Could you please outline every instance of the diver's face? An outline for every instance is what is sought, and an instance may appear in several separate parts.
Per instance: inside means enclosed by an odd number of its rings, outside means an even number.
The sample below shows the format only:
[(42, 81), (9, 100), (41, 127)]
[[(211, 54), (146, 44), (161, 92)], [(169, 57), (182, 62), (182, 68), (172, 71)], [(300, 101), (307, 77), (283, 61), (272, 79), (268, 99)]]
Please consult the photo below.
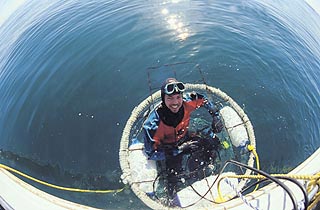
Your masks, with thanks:
[(166, 95), (166, 93), (164, 97), (165, 100), (165, 104), (169, 109), (171, 112), (176, 113), (178, 112), (181, 107), (183, 103), (183, 98), (182, 94), (176, 94)]

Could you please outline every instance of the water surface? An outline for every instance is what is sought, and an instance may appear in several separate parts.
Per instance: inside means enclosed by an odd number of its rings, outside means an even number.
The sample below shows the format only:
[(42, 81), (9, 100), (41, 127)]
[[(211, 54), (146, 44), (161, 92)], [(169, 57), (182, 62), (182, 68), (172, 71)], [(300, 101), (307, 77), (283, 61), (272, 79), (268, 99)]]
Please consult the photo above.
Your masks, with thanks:
[[(320, 16), (305, 1), (215, 1), (211, 2), (195, 1), (110, 1), (92, 0), (84, 2), (74, 1), (35, 1), (29, 0), (19, 6), (0, 26), (0, 145), (2, 162), (36, 177), (58, 184), (74, 187), (114, 189), (121, 188), (118, 156), (119, 142), (126, 122), (133, 108), (149, 94), (146, 68), (150, 66), (186, 61), (200, 64), (208, 84), (219, 88), (228, 94), (244, 108), (254, 127), (262, 169), (268, 172), (288, 172), (313, 153), (320, 145), (319, 135), (320, 97), (319, 85), (320, 53)], [(34, 184), (42, 189), (63, 198), (101, 208), (113, 209), (133, 208), (146, 208), (129, 190), (115, 195), (89, 195), (66, 193)], [(175, 69), (181, 79), (187, 82), (198, 81), (188, 68)], [(156, 78), (160, 81), (165, 80), (165, 75), (160, 76)]]

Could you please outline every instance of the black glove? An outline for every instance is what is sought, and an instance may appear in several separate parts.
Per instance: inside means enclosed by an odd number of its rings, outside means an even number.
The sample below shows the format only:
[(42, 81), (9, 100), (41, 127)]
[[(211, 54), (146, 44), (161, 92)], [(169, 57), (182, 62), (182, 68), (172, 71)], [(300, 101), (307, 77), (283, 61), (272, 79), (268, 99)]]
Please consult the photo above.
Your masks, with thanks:
[(194, 91), (190, 93), (190, 96), (191, 100), (201, 99), (205, 97), (204, 96), (200, 94), (195, 92), (196, 91)]
[(220, 118), (218, 114), (214, 114), (213, 117), (212, 125), (211, 126), (214, 133), (219, 133), (221, 132), (223, 128), (223, 124), (221, 119)]
[(184, 152), (188, 152), (195, 151), (199, 148), (198, 142), (196, 141), (190, 141), (186, 142), (182, 144), (179, 147), (178, 145), (178, 149)]
[(220, 139), (219, 139), (217, 135), (214, 135), (213, 140), (212, 138), (213, 146), (215, 149), (219, 149), (221, 145)]

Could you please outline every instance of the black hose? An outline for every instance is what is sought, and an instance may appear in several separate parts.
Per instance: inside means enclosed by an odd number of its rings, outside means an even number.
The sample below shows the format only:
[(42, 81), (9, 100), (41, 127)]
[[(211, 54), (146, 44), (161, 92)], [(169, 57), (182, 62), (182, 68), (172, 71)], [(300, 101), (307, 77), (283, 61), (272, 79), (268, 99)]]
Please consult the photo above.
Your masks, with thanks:
[(298, 205), (296, 200), (292, 192), (287, 186), (277, 179), (278, 178), (273, 177), (265, 172), (254, 168), (239, 162), (232, 160), (228, 160), (223, 168), (224, 169), (227, 164), (230, 163), (241, 166), (242, 167), (249, 169), (255, 172), (264, 176), (268, 179), (274, 182), (284, 189), (288, 194), (293, 204), (294, 208), (294, 210), (298, 210)]

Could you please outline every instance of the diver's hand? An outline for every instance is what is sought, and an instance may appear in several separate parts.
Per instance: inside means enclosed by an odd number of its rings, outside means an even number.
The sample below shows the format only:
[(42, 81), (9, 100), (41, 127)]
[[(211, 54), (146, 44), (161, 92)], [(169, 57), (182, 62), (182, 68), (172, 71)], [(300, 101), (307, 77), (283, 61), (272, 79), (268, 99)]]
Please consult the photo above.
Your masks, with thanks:
[(202, 99), (205, 97), (203, 95), (198, 93), (194, 91), (192, 91), (189, 95), (189, 96), (191, 99), (192, 100)]
[(219, 115), (215, 114), (214, 116), (213, 114), (213, 118), (211, 126), (214, 133), (220, 133), (222, 131), (223, 127), (223, 125), (222, 120), (221, 120)]
[(214, 134), (213, 138), (212, 139), (213, 144), (214, 148), (218, 148), (216, 149), (220, 148), (221, 144), (220, 140), (217, 135)]
[(198, 143), (197, 141), (190, 141), (186, 142), (182, 144), (179, 146), (178, 147), (179, 150), (183, 152), (188, 152), (197, 150), (199, 148)]
[(193, 100), (196, 100), (197, 98), (197, 93), (194, 91), (193, 90), (190, 94), (190, 98)]

